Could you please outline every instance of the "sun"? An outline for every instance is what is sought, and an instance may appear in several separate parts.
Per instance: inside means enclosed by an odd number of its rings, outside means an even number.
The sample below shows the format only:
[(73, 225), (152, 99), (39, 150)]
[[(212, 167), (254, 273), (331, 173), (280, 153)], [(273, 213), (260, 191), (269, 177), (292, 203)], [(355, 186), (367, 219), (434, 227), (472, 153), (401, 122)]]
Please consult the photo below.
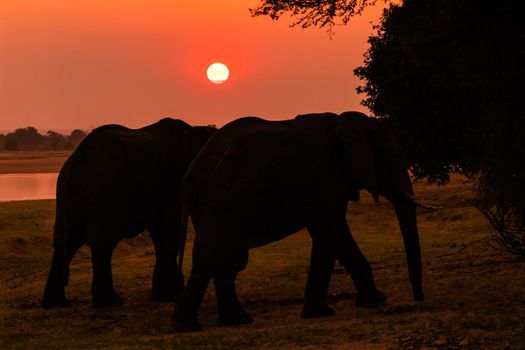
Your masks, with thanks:
[(210, 65), (207, 70), (207, 76), (210, 81), (215, 84), (221, 84), (225, 82), (228, 78), (229, 76), (229, 70), (228, 68), (225, 64), (216, 62)]

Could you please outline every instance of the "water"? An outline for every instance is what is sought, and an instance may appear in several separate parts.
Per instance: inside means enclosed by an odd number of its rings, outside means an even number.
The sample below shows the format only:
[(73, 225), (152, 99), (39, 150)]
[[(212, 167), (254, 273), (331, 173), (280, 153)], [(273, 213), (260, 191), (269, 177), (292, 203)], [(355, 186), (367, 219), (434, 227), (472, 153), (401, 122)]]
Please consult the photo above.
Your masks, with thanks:
[(30, 174), (0, 174), (0, 202), (7, 201), (33, 200), (40, 199), (55, 199), (56, 183), (58, 173), (32, 173)]

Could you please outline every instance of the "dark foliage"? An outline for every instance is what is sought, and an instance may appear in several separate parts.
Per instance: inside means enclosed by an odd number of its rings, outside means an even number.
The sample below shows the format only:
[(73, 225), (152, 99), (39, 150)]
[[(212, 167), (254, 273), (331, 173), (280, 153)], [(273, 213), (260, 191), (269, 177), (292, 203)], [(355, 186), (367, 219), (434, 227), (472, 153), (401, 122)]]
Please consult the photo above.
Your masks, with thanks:
[(64, 145), (66, 144), (67, 140), (65, 136), (60, 134), (53, 131), (48, 131), (47, 134), (47, 140), (51, 148), (51, 149), (56, 150), (65, 148)]
[(44, 136), (39, 134), (37, 130), (34, 127), (18, 128), (12, 133), (6, 134), (6, 143), (4, 147), (7, 150), (30, 150), (37, 149), (43, 141)]
[(48, 131), (46, 135), (41, 135), (34, 127), (18, 128), (14, 132), (3, 135), (0, 134), (0, 150), (2, 149), (8, 151), (31, 150), (70, 150), (75, 148), (83, 139), (87, 135), (84, 131), (77, 129), (72, 131), (70, 135), (63, 135), (53, 131)]
[[(518, 1), (478, 2), (451, 0), (405, 0), (401, 5), (391, 5), (385, 12), (376, 34), (369, 39), (370, 47), (366, 53), (364, 65), (355, 70), (355, 74), (366, 82), (357, 90), (367, 96), (363, 102), (377, 117), (386, 119), (404, 144), (413, 174), (442, 184), (447, 182), (451, 173), (457, 172), (479, 180), (479, 207), (496, 230), (496, 240), (501, 246), (525, 257), (525, 67), (525, 31), (522, 27), (523, 17)], [(288, 12), (299, 19), (296, 23), (304, 27), (332, 25), (338, 16), (345, 24), (351, 16), (373, 2), (321, 1), (302, 2), (292, 1), (263, 1), (262, 5), (251, 11), (257, 15), (268, 15), (275, 19)]]
[(65, 148), (70, 149), (74, 148), (75, 147), (87, 136), (85, 132), (79, 129), (74, 129), (68, 137), (67, 139), (67, 143), (65, 144)]
[(323, 27), (328, 26), (330, 31), (333, 26), (339, 23), (335, 22), (339, 20), (342, 24), (346, 24), (350, 21), (351, 17), (362, 12), (367, 6), (375, 4), (378, 0), (309, 0), (305, 1), (287, 0), (263, 0), (261, 4), (255, 8), (249, 10), (253, 16), (259, 16), (263, 15), (268, 16), (274, 20), (278, 20), (283, 15), (287, 14), (296, 18), (296, 21), (290, 26), (300, 26), (304, 28), (315, 26)]
[(495, 239), (498, 247), (505, 249), (525, 259), (525, 111), (523, 107), (523, 94), (520, 109), (512, 110), (515, 105), (509, 102), (508, 109), (502, 110), (492, 122), (490, 128), (493, 133), (488, 134), (487, 141), (488, 146), (484, 155), (479, 182), (479, 197), (478, 206), (496, 231)]
[(479, 173), (479, 207), (497, 232), (496, 239), (500, 246), (525, 257), (525, 120), (523, 80), (525, 76), (523, 65), (525, 37), (519, 25), (521, 18), (515, 3), (508, 1), (498, 3), (480, 2), (473, 6), (470, 2), (451, 0), (406, 0), (402, 6), (391, 6), (385, 13), (376, 35), (370, 38), (370, 48), (366, 54), (364, 66), (356, 69), (355, 73), (367, 82), (357, 90), (367, 95), (363, 103), (373, 111), (376, 116), (387, 119), (405, 145), (414, 174), (439, 183), (447, 182), (450, 172), (458, 172), (470, 176)]
[(7, 151), (15, 151), (19, 150), (18, 142), (13, 138), (10, 138), (6, 140), (4, 145), (3, 148)]
[(367, 82), (357, 90), (367, 95), (363, 104), (370, 108), (376, 116), (387, 119), (405, 145), (414, 174), (418, 177), (428, 177), (431, 181), (446, 182), (451, 172), (459, 172), (469, 176), (479, 169), (485, 142), (483, 132), (487, 125), (489, 106), (495, 94), (494, 73), (497, 63), (499, 30), (491, 15), (493, 7), (483, 3), (472, 6), (466, 1), (440, 0), (406, 0), (402, 6), (391, 6), (385, 13), (376, 35), (370, 38), (370, 47), (365, 56), (365, 65), (354, 70), (356, 74)]

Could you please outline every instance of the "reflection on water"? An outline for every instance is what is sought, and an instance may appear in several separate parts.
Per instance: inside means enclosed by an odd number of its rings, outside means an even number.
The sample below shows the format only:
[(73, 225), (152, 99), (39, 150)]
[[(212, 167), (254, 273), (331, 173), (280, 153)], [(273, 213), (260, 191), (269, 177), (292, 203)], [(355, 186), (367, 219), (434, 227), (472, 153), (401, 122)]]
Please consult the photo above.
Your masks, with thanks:
[(0, 174), (0, 201), (34, 200), (39, 199), (55, 199), (56, 182), (58, 173), (33, 173), (31, 174)]

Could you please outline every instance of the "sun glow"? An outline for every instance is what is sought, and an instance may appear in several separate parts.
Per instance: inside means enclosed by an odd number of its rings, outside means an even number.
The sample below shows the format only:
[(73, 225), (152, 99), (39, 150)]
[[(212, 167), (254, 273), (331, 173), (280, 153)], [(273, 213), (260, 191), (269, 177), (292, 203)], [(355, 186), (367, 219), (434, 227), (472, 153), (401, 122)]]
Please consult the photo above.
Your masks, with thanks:
[(229, 76), (229, 70), (227, 66), (222, 63), (213, 63), (208, 67), (207, 72), (207, 76), (210, 81), (215, 84), (221, 84), (225, 82), (228, 78)]

